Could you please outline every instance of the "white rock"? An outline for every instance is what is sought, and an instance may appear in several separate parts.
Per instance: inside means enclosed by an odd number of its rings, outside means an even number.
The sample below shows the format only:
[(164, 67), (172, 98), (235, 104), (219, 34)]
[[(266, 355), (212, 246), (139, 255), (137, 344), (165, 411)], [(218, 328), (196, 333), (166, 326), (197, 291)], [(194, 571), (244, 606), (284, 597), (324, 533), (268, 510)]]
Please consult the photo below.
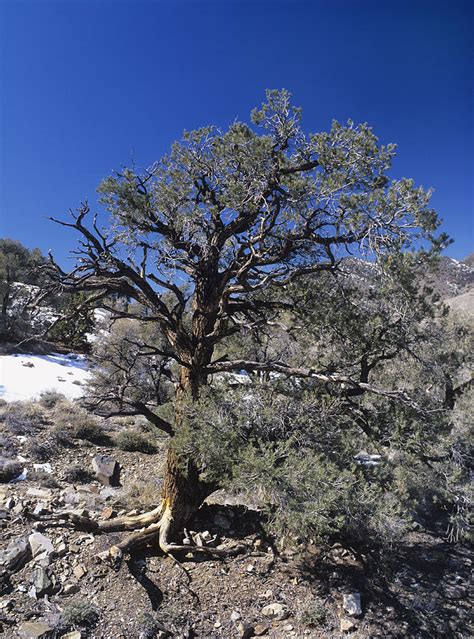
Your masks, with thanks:
[(349, 615), (354, 616), (359, 616), (362, 614), (361, 601), (361, 597), (360, 593), (356, 592), (357, 593), (345, 594), (343, 596), (343, 608)]
[(54, 552), (54, 548), (51, 540), (47, 537), (38, 532), (35, 532), (30, 535), (28, 539), (32, 554), (33, 558), (37, 558), (39, 556), (44, 554), (49, 555)]
[(264, 616), (271, 617), (277, 620), (283, 620), (287, 615), (286, 607), (282, 604), (275, 602), (276, 603), (269, 604), (263, 608), (261, 612)]

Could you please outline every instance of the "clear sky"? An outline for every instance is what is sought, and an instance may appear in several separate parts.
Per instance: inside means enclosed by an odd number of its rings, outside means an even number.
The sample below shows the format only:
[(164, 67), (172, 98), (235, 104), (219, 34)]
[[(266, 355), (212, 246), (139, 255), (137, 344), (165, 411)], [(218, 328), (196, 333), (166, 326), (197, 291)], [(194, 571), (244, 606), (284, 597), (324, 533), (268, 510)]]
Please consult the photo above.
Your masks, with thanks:
[(163, 154), (182, 131), (210, 123), (225, 126), (237, 118), (246, 120), (252, 107), (262, 103), (265, 88), (288, 88), (304, 112), (304, 126), (307, 131), (327, 130), (332, 119), (370, 122), (382, 142), (397, 142), (398, 154), (392, 173), (394, 177), (413, 177), (417, 183), (436, 188), (432, 202), (444, 221), (443, 228), (456, 240), (447, 253), (460, 258), (473, 251), (473, 52), (474, 2), (457, 0), (374, 0), (0, 0), (0, 234), (46, 250), (52, 248), (61, 261), (74, 243), (73, 234), (44, 220), (47, 215), (61, 216), (87, 196), (92, 202), (100, 179), (134, 160), (138, 166), (147, 166)]

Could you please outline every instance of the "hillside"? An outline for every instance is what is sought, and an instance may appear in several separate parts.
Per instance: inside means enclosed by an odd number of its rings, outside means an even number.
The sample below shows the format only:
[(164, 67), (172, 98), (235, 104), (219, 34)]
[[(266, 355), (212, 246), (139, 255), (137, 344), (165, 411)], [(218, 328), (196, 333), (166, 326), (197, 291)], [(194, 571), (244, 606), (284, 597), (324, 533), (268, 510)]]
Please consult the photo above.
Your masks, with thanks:
[[(10, 639), (164, 639), (168, 637), (178, 639), (301, 639), (444, 638), (463, 639), (471, 636), (468, 592), (471, 557), (467, 545), (448, 541), (449, 520), (444, 510), (429, 502), (405, 530), (399, 513), (391, 513), (389, 528), (398, 544), (363, 546), (342, 537), (322, 541), (272, 533), (272, 522), (264, 512), (258, 490), (250, 496), (219, 490), (210, 497), (181, 534), (179, 541), (190, 548), (240, 549), (238, 556), (218, 559), (180, 553), (177, 561), (159, 552), (155, 546), (135, 550), (116, 572), (96, 556), (121, 539), (116, 531), (94, 534), (87, 522), (141, 514), (157, 506), (165, 460), (165, 440), (140, 417), (102, 419), (88, 412), (79, 401), (89, 376), (87, 356), (72, 353), (44, 352), (45, 344), (32, 347), (42, 352), (18, 353), (10, 343), (0, 357), (0, 513), (2, 544), (0, 555), (0, 630)], [(474, 267), (469, 263), (443, 257), (440, 270), (431, 285), (456, 313), (473, 315)], [(364, 474), (398, 465), (397, 456), (389, 460), (380, 449), (365, 451), (362, 439), (352, 465)], [(352, 258), (344, 266), (349, 276), (371, 286), (373, 266)], [(391, 499), (387, 493), (377, 499)]]

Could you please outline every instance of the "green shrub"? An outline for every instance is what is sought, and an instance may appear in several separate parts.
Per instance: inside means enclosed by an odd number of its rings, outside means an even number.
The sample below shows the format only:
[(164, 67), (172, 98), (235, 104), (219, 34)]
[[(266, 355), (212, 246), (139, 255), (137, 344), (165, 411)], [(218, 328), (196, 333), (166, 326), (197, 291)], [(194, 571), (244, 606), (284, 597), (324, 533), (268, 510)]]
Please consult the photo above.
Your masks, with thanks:
[(89, 441), (99, 445), (106, 445), (111, 443), (111, 440), (109, 436), (104, 430), (100, 424), (91, 417), (90, 416), (74, 426), (73, 430), (73, 434), (75, 438)]
[(64, 608), (62, 615), (62, 620), (67, 627), (76, 626), (88, 628), (91, 628), (97, 625), (100, 615), (99, 610), (93, 605), (86, 601), (73, 601)]
[(324, 606), (321, 602), (315, 601), (312, 602), (300, 613), (299, 618), (300, 622), (305, 625), (311, 627), (315, 627), (323, 624), (326, 620), (327, 615), (326, 610)]
[(141, 452), (151, 454), (157, 451), (156, 445), (144, 434), (137, 430), (124, 430), (115, 435), (115, 442), (118, 448), (125, 451), (134, 452)]
[(140, 637), (143, 639), (154, 639), (157, 635), (158, 632), (166, 632), (166, 631), (162, 623), (161, 624), (154, 613), (142, 613), (138, 620), (138, 624), (140, 631)]

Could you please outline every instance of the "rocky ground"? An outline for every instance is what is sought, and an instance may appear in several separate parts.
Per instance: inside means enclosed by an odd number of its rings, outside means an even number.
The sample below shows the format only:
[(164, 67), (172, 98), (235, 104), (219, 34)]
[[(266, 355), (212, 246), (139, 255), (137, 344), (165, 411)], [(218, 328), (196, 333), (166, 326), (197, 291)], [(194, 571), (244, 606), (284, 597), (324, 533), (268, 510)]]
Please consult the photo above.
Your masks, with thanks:
[[(2, 458), (0, 462), (1, 587), (0, 630), (5, 637), (45, 639), (57, 637), (111, 639), (166, 637), (212, 639), (277, 638), (386, 637), (470, 637), (468, 583), (471, 562), (466, 546), (449, 544), (439, 533), (421, 528), (409, 534), (395, 557), (388, 558), (362, 553), (341, 544), (326, 546), (301, 541), (290, 544), (265, 536), (259, 509), (217, 493), (202, 509), (186, 533), (191, 543), (234, 545), (242, 542), (248, 550), (237, 558), (204, 560), (180, 556), (182, 567), (150, 546), (124, 561), (116, 572), (95, 557), (122, 535), (117, 533), (97, 536), (71, 528), (59, 515), (68, 509), (104, 518), (157, 505), (164, 443), (147, 446), (151, 435), (136, 436), (138, 426), (125, 422), (105, 425), (90, 421), (70, 403), (52, 398), (47, 404), (0, 406)], [(111, 457), (120, 467), (119, 486), (108, 486), (118, 478), (113, 463), (106, 466), (97, 456)], [(148, 448), (147, 453), (122, 449), (135, 447)], [(19, 473), (24, 479), (8, 481)]]

